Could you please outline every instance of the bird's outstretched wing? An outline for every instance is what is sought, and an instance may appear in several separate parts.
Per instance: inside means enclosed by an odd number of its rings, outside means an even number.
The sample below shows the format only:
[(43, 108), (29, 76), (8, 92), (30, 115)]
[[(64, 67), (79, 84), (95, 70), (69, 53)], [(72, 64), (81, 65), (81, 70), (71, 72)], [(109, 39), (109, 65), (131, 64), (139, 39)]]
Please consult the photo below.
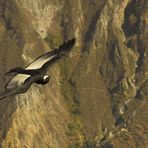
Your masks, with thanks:
[(56, 61), (62, 57), (63, 55), (67, 54), (74, 45), (75, 43), (75, 38), (74, 38), (70, 40), (67, 40), (69, 41), (63, 43), (62, 45), (55, 49), (40, 56), (32, 62), (24, 69), (20, 67), (17, 67), (12, 69), (5, 73), (5, 75), (9, 76), (10, 75), (24, 74), (28, 74), (32, 75), (36, 70), (40, 69), (44, 69), (51, 65)]
[(7, 97), (12, 95), (13, 94), (17, 94), (13, 92), (15, 92), (14, 89), (8, 90), (10, 89), (7, 90), (6, 88), (5, 91), (0, 94), (0, 100), (2, 100)]
[(0, 94), (0, 101), (7, 97), (9, 97), (23, 92), (23, 90), (19, 89), (19, 90), (15, 88), (13, 89), (5, 89), (5, 91)]
[(10, 80), (8, 82), (5, 86), (5, 89), (9, 89), (16, 88), (22, 86), (25, 81), (32, 76), (30, 75), (22, 74), (18, 74), (15, 76)]
[(8, 72), (4, 73), (6, 76), (13, 75), (15, 75), (24, 70), (24, 69), (20, 67), (15, 67), (17, 68), (10, 69)]
[[(48, 52), (43, 55), (42, 55), (37, 58), (32, 62), (31, 62), (25, 69), (29, 70), (27, 69), (32, 69), (32, 70), (41, 68), (42, 65), (47, 61), (53, 58), (56, 54), (56, 50), (55, 50)], [(23, 71), (25, 70), (22, 68), (21, 67), (17, 67), (15, 68), (14, 68), (5, 73), (6, 76), (13, 75), (15, 75), (22, 72)]]
[(41, 68), (41, 71), (47, 71), (49, 67), (53, 64), (58, 60), (62, 58), (64, 56), (69, 53), (70, 49), (73, 48), (74, 44), (75, 46), (75, 38), (74, 38), (70, 40), (69, 39), (66, 43), (65, 41), (61, 46), (60, 45), (58, 49), (56, 49), (56, 55), (51, 59), (44, 63)]
[(56, 61), (69, 52), (72, 47), (74, 46), (75, 42), (75, 38), (72, 39), (67, 41), (63, 43), (59, 48), (52, 51), (48, 52), (45, 54), (39, 57), (34, 61), (27, 66), (25, 70), (21, 68), (15, 68), (9, 71), (10, 73), (14, 73), (17, 75), (9, 81), (6, 85), (5, 87), (5, 91), (4, 92), (0, 94), (0, 100), (6, 97), (17, 94), (22, 93), (27, 91), (27, 90), (31, 85), (34, 82), (40, 78), (40, 76), (39, 74), (35, 75), (32, 75), (33, 72), (39, 69), (40, 69), (41, 73), (43, 71), (45, 72), (48, 68), (51, 65)]
[(29, 75), (22, 74), (18, 74), (8, 82), (5, 86), (5, 90), (4, 92), (0, 94), (0, 100), (4, 99), (6, 97), (11, 96), (17, 94), (26, 92), (34, 81), (35, 81), (36, 77)]
[(74, 38), (70, 40), (69, 40), (66, 42), (65, 42), (60, 46), (52, 51), (48, 52), (43, 55), (42, 55), (35, 60), (26, 67), (27, 71), (29, 69), (38, 69), (42, 68), (42, 66), (51, 60), (54, 61), (51, 59), (57, 59), (57, 57), (59, 57), (63, 56), (66, 52), (67, 54), (74, 45), (75, 43), (75, 38)]

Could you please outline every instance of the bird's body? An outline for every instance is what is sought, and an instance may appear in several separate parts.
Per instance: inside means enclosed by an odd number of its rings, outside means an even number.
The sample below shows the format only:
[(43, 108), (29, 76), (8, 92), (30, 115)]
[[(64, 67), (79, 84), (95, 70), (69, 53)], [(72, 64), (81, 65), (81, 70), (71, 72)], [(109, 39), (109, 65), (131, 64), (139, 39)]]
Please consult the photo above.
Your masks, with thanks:
[(73, 40), (68, 40), (68, 41), (63, 43), (59, 48), (52, 51), (48, 52), (43, 55), (42, 55), (35, 60), (31, 63), (24, 69), (20, 67), (17, 67), (10, 70), (6, 73), (4, 74), (9, 75), (14, 75), (14, 77), (6, 84), (4, 92), (0, 94), (0, 100), (4, 99), (6, 97), (17, 94), (21, 93), (25, 93), (30, 87), (32, 84), (33, 83), (45, 85), (46, 84), (49, 82), (50, 76), (49, 76), (46, 74), (50, 66), (52, 65), (58, 60), (65, 54), (69, 52), (72, 47), (73, 47), (75, 43), (75, 39), (71, 39)]

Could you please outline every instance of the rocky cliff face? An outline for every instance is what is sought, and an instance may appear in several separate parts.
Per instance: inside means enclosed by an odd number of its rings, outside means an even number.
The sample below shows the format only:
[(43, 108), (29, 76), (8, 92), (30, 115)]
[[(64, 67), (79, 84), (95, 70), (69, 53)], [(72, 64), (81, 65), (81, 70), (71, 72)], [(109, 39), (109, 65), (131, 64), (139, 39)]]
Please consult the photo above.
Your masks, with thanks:
[(120, 148), (126, 147), (133, 148), (143, 148), (148, 146), (148, 132), (147, 125), (148, 121), (147, 102), (148, 75), (147, 71), (148, 33), (148, 2), (143, 0), (80, 0), (76, 1), (70, 0), (57, 0), (53, 1), (49, 0), (0, 0), (0, 75), (0, 88), (3, 92), (4, 85), (11, 78), (6, 78), (1, 75), (11, 68), (19, 66), (25, 67), (28, 63), (41, 54), (47, 51), (57, 47), (64, 41), (75, 36), (77, 40), (75, 47), (71, 52), (70, 55), (55, 65), (49, 72), (51, 76), (51, 81), (48, 85), (44, 86), (33, 85), (26, 94), (22, 94), (8, 98), (0, 102), (0, 139), (1, 147), (6, 148), (10, 147), (13, 148), (38, 148), (43, 147), (62, 148), (77, 148), (81, 147), (92, 148), (98, 147), (105, 148), (111, 147)]

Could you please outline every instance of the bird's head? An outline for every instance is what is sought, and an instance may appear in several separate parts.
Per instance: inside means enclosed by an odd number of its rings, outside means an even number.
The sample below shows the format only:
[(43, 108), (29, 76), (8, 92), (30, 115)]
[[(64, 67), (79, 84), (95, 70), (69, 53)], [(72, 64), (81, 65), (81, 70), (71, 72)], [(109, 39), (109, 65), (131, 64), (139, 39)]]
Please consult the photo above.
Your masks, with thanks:
[(46, 75), (42, 78), (42, 85), (44, 85), (48, 83), (50, 78), (50, 76)]

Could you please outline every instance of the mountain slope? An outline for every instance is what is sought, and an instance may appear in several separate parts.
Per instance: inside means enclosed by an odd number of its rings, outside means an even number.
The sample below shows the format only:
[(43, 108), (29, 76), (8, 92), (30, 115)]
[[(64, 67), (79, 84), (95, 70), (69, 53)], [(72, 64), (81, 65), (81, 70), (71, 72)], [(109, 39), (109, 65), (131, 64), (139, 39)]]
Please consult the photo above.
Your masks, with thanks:
[[(0, 70), (0, 75), (7, 71), (11, 68), (19, 66), (25, 67), (31, 61), (43, 53), (59, 46), (63, 41), (76, 36), (76, 44), (69, 55), (53, 67), (49, 72), (51, 76), (51, 81), (48, 85), (44, 86), (33, 85), (26, 94), (22, 94), (8, 98), (0, 102), (0, 135), (1, 147), (13, 147), (17, 148), (24, 147), (51, 147), (55, 148), (80, 147), (100, 147), (105, 148), (109, 147), (122, 148), (122, 147), (143, 148), (148, 145), (148, 134), (147, 125), (148, 121), (147, 102), (147, 51), (148, 29), (147, 31), (148, 2), (141, 0), (137, 1), (133, 0), (112, 0), (108, 1), (98, 0), (83, 0), (79, 1), (57, 0), (53, 1), (49, 0), (0, 0), (0, 53), (1, 51), (0, 61), (1, 65)], [(9, 79), (1, 76), (0, 79), (1, 83), (0, 87), (2, 91), (5, 84)]]

